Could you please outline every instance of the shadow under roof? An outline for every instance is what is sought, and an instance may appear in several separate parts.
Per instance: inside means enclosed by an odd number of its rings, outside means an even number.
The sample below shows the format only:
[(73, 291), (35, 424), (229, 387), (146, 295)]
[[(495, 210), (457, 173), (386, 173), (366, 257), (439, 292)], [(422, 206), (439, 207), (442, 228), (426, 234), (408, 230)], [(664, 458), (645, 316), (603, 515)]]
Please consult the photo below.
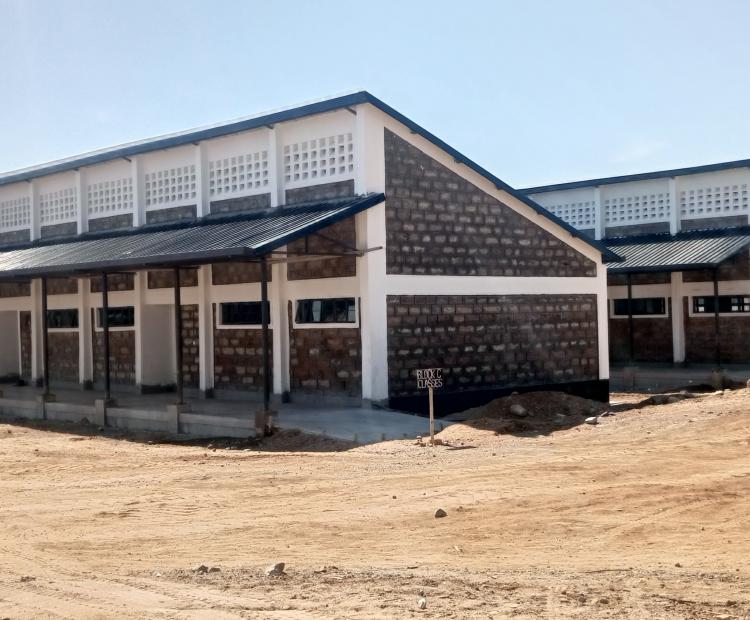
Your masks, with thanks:
[(123, 271), (185, 265), (195, 265), (234, 260), (256, 260), (296, 239), (304, 237), (332, 224), (383, 202), (386, 197), (381, 193), (268, 209), (258, 213), (240, 216), (208, 217), (188, 223), (141, 227), (132, 231), (86, 234), (67, 240), (44, 240), (0, 252), (0, 281), (23, 280), (45, 276), (68, 276), (109, 271)]

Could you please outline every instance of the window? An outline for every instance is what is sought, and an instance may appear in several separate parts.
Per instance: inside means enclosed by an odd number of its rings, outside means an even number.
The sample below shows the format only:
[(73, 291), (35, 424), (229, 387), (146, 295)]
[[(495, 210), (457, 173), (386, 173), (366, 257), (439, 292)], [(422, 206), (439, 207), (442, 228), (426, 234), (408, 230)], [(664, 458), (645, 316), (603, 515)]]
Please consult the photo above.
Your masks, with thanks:
[[(134, 306), (127, 306), (125, 307), (110, 307), (108, 310), (108, 328), (123, 327), (133, 327), (135, 323), (134, 316)], [(97, 319), (98, 327), (103, 327), (103, 309), (99, 308), (97, 312)]]
[(296, 322), (301, 324), (310, 323), (356, 323), (355, 298), (334, 298), (332, 299), (313, 299), (299, 300), (297, 303)]
[[(653, 298), (634, 298), (630, 300), (632, 305), (632, 315), (662, 315), (666, 314), (666, 305), (665, 298), (661, 297), (655, 297)], [(628, 298), (614, 300), (614, 316), (628, 316)]]
[(256, 301), (254, 302), (243, 302), (221, 303), (221, 325), (262, 325), (262, 302)]
[(79, 328), (78, 309), (62, 309), (60, 310), (47, 310), (47, 325), (49, 329)]
[[(718, 297), (718, 307), (719, 313), (750, 313), (750, 296), (738, 295), (722, 295)], [(699, 314), (715, 313), (715, 300), (714, 296), (693, 297), (693, 309), (694, 313)]]

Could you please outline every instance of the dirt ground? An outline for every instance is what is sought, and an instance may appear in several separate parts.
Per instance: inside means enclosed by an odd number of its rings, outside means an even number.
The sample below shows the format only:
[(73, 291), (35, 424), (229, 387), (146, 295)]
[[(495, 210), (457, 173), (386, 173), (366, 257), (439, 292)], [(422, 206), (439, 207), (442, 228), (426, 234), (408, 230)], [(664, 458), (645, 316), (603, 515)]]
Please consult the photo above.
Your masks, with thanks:
[[(164, 444), (148, 439), (113, 437), (88, 427), (0, 424), (0, 618), (559, 618), (750, 618), (750, 391), (739, 390), (628, 410), (641, 396), (614, 395), (616, 416), (600, 418), (597, 425), (579, 424), (534, 430), (489, 428), (477, 422), (447, 428), (440, 436), (452, 445), (431, 448), (403, 440), (362, 447), (292, 435), (278, 437), (266, 446), (216, 442), (211, 446)], [(285, 561), (285, 575), (266, 577), (266, 566)], [(216, 571), (193, 572), (198, 563)], [(447, 517), (435, 518), (437, 508), (445, 509)]]

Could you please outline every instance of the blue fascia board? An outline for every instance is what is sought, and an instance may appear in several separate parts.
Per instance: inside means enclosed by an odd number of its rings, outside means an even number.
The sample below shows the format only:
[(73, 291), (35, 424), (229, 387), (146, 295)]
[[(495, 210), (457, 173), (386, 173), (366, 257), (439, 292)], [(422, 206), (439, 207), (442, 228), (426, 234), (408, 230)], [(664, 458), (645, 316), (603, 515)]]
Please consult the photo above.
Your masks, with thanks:
[(565, 190), (578, 189), (613, 184), (667, 178), (720, 171), (741, 168), (750, 167), (750, 159), (743, 159), (734, 161), (651, 172), (600, 178), (525, 188), (518, 191), (528, 194), (534, 194)]

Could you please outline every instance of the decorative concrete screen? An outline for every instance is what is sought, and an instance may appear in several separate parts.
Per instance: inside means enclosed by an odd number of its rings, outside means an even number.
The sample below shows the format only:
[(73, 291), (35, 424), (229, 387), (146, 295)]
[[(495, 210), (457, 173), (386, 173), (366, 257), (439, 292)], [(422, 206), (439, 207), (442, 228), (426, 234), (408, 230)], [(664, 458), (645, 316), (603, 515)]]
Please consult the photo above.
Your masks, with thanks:
[(196, 164), (173, 167), (144, 174), (144, 188), (145, 204), (147, 209), (158, 208), (162, 206), (174, 206), (189, 203), (196, 201)]
[(88, 212), (90, 216), (97, 217), (132, 211), (133, 207), (133, 184), (131, 176), (99, 182), (87, 185), (87, 198)]
[(748, 183), (734, 183), (733, 184), (709, 185), (692, 189), (680, 190), (679, 200), (681, 218), (688, 219), (706, 217), (714, 217), (745, 214), (749, 212), (748, 191)]
[(30, 200), (29, 195), (0, 200), (0, 230), (6, 231), (19, 230), (29, 228), (30, 224)]
[(78, 201), (77, 190), (75, 186), (72, 186), (45, 193), (40, 193), (39, 198), (41, 224), (45, 225), (58, 223), (76, 221), (78, 210)]
[(555, 215), (559, 217), (569, 224), (579, 229), (587, 229), (595, 227), (595, 205), (594, 201), (586, 201), (562, 203), (549, 206), (548, 209)]
[(266, 191), (269, 183), (269, 173), (268, 150), (263, 150), (250, 153), (209, 161), (209, 193), (212, 198), (225, 198)]
[(635, 190), (620, 194), (603, 198), (603, 204), (605, 215), (605, 221), (607, 225), (618, 226), (648, 222), (665, 222), (669, 221), (671, 206), (671, 198), (668, 190), (656, 191), (636, 188)]
[(353, 174), (354, 170), (354, 146), (352, 133), (340, 133), (340, 134), (306, 140), (285, 145), (283, 149), (283, 158), (284, 180), (286, 184), (292, 184), (329, 179), (333, 180)]

